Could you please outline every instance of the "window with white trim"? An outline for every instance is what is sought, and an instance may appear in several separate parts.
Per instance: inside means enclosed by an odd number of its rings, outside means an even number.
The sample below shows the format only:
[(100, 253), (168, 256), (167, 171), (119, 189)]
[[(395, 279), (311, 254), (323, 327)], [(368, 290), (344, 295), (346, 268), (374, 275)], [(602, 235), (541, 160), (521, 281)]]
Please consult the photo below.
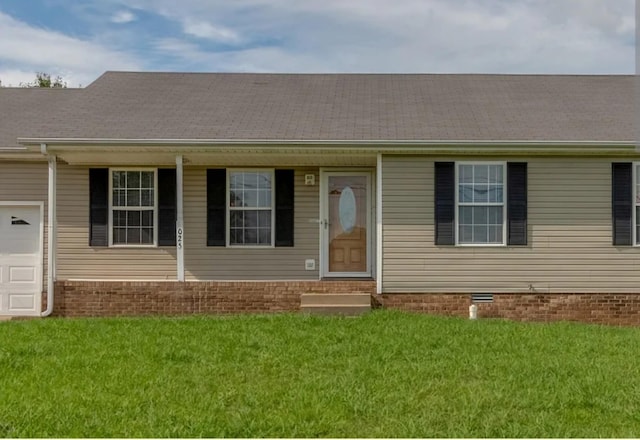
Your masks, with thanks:
[(141, 169), (137, 170), (123, 169), (111, 169), (110, 212), (110, 245), (155, 245), (157, 232), (156, 209), (156, 169)]
[(501, 245), (505, 243), (505, 163), (457, 163), (457, 207), (457, 244), (464, 245)]
[(228, 245), (233, 246), (272, 246), (274, 239), (273, 235), (274, 213), (274, 195), (273, 186), (275, 173), (271, 170), (228, 170)]

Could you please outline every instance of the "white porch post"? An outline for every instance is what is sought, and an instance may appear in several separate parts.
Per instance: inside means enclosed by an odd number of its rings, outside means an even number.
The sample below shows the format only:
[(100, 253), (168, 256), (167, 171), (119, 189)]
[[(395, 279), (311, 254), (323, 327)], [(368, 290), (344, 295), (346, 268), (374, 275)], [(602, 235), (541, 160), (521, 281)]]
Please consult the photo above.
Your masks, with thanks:
[[(56, 221), (56, 203), (57, 169), (57, 159), (55, 155), (48, 155), (48, 192), (47, 209), (48, 211), (47, 224), (47, 307), (41, 314), (42, 317), (49, 316), (53, 311), (55, 279), (56, 279), (56, 249), (57, 243), (56, 236), (57, 232)], [(47, 154), (47, 145), (42, 143), (41, 150), (43, 154)]]
[(382, 206), (383, 199), (382, 194), (383, 190), (382, 185), (382, 154), (378, 153), (377, 157), (376, 176), (376, 293), (381, 295), (383, 287), (383, 228), (382, 217), (383, 213)]
[(182, 282), (185, 281), (184, 256), (184, 237), (183, 214), (183, 156), (179, 154), (176, 158), (176, 178), (177, 208), (176, 231), (177, 268), (177, 280)]

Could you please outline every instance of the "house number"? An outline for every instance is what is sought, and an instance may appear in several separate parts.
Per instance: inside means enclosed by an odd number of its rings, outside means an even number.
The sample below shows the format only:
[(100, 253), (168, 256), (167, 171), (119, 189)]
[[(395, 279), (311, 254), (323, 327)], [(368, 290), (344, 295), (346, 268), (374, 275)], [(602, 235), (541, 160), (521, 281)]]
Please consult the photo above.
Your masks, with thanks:
[(177, 247), (178, 249), (182, 249), (183, 245), (183, 229), (182, 227), (178, 227), (177, 230)]

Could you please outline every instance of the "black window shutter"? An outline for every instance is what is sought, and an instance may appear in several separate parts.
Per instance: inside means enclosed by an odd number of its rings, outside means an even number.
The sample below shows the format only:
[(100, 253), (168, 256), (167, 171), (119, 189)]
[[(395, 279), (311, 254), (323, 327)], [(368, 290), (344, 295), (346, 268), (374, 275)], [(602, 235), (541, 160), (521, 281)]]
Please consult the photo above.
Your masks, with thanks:
[(515, 163), (509, 162), (507, 165), (507, 245), (527, 245), (527, 163)]
[(613, 245), (632, 245), (632, 211), (633, 207), (632, 184), (632, 163), (612, 163), (612, 211)]
[(106, 168), (91, 168), (89, 171), (90, 225), (89, 232), (89, 246), (108, 246), (108, 199), (109, 177), (109, 170)]
[(294, 246), (294, 170), (275, 170), (275, 177), (276, 203), (275, 214), (275, 246)]
[(158, 169), (158, 245), (163, 246), (176, 246), (176, 241), (177, 200), (176, 181), (176, 169), (171, 168), (169, 169)]
[(455, 179), (455, 166), (454, 162), (435, 162), (435, 245), (454, 245), (455, 243)]
[(207, 169), (207, 246), (226, 246), (226, 169)]

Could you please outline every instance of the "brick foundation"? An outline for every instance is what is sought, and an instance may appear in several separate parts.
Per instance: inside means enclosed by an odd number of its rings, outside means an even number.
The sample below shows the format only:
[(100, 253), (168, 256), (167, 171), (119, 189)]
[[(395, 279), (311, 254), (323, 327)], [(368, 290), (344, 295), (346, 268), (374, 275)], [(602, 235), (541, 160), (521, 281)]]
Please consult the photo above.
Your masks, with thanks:
[[(54, 316), (107, 316), (252, 313), (298, 312), (301, 293), (371, 293), (373, 306), (414, 312), (463, 317), (468, 317), (468, 309), (471, 302), (469, 294), (407, 294), (387, 293), (380, 295), (375, 294), (375, 281), (293, 281), (225, 282), (204, 281), (194, 282), (80, 281), (60, 281), (55, 284)], [(500, 318), (521, 321), (571, 321), (615, 325), (640, 325), (640, 294), (494, 294), (492, 303), (478, 303), (478, 318)]]
[(110, 316), (145, 315), (212, 314), (289, 312), (298, 311), (300, 306), (300, 294), (305, 293), (373, 293), (375, 289), (375, 281), (275, 281), (253, 282), (216, 282), (212, 281), (190, 282), (83, 281), (60, 281), (55, 284), (54, 316)]
[[(640, 294), (494, 294), (492, 303), (478, 303), (477, 319), (488, 318), (500, 318), (519, 321), (536, 321), (540, 322), (559, 321), (570, 321), (614, 325), (640, 325)], [(469, 317), (470, 294), (396, 294), (386, 293), (373, 298), (382, 307), (409, 311), (463, 317)]]

